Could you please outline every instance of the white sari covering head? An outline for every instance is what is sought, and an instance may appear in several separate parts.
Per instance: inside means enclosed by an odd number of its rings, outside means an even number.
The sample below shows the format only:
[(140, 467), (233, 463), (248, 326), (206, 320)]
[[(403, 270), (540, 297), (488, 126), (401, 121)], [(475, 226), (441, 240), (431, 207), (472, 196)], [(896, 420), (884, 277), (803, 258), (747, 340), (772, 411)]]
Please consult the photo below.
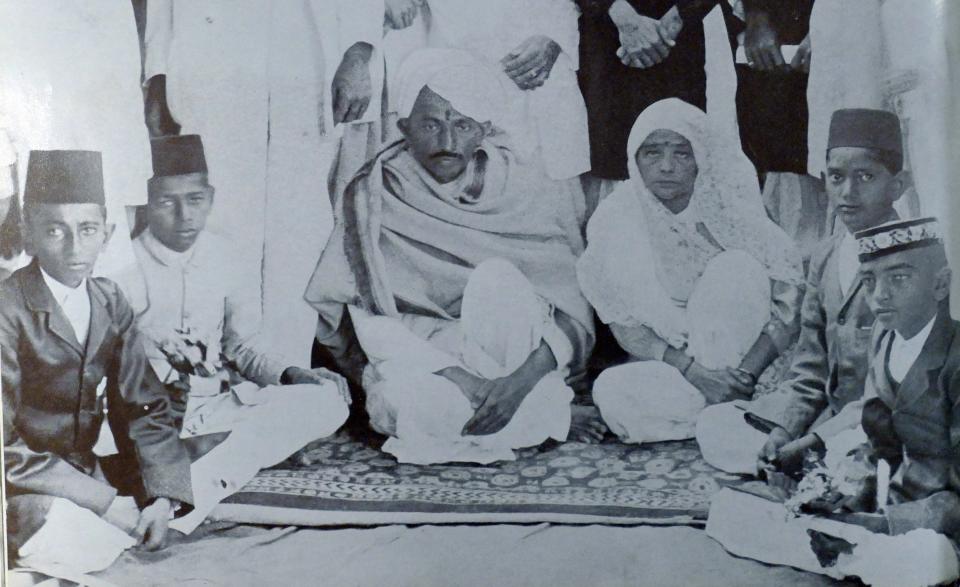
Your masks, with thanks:
[[(684, 304), (709, 260), (723, 250), (738, 250), (748, 253), (764, 267), (772, 280), (795, 285), (802, 285), (801, 260), (791, 239), (767, 217), (761, 199), (756, 171), (744, 155), (736, 137), (717, 129), (703, 111), (676, 98), (654, 103), (637, 118), (628, 140), (628, 165), (631, 178), (603, 201), (587, 226), (588, 247), (578, 264), (578, 279), (584, 293), (604, 322), (634, 327), (645, 324), (672, 345), (679, 347), (686, 342), (687, 332)], [(652, 132), (662, 129), (674, 131), (689, 140), (699, 169), (688, 208), (679, 214), (670, 212), (645, 185), (636, 162), (637, 151)], [(710, 239), (695, 228), (702, 223)]]

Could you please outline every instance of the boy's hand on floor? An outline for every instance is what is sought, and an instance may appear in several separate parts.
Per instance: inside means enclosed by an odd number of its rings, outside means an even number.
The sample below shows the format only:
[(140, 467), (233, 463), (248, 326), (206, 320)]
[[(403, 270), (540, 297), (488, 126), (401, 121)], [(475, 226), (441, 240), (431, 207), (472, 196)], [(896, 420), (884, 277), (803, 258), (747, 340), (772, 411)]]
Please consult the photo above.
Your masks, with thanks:
[(165, 545), (171, 511), (171, 502), (165, 498), (157, 498), (154, 502), (141, 511), (135, 531), (135, 536), (144, 549), (151, 551), (162, 549)]
[(115, 496), (102, 518), (109, 523), (115, 526), (127, 534), (132, 534), (137, 527), (140, 517), (140, 511), (133, 497), (127, 496)]

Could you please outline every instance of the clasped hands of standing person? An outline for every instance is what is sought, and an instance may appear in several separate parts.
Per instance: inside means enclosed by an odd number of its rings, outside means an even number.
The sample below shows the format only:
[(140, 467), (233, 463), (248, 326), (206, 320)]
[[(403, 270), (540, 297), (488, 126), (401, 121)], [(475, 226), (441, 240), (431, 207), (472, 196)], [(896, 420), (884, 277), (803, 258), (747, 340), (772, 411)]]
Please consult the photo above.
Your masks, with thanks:
[(790, 64), (785, 63), (781, 49), (781, 43), (767, 13), (762, 11), (749, 11), (746, 16), (746, 28), (744, 34), (744, 48), (748, 63), (750, 67), (757, 70), (770, 72), (779, 71), (785, 72), (794, 71), (809, 72), (811, 53), (811, 44), (809, 34), (803, 39), (797, 51)]
[(618, 29), (621, 46), (617, 51), (617, 55), (625, 66), (643, 69), (652, 67), (664, 61), (669, 55), (683, 26), (683, 22), (675, 5), (662, 18), (656, 19), (641, 15), (625, 0), (616, 0), (611, 6), (608, 13)]

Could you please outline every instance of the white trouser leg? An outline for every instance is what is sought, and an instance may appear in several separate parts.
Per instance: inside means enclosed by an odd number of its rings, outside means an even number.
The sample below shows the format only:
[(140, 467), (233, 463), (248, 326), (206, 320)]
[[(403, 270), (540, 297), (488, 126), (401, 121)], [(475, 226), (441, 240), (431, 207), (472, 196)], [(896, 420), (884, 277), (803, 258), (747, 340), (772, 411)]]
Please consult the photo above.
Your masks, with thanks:
[(234, 398), (232, 403), (220, 403), (220, 415), (229, 421), (230, 435), (224, 441), (191, 465), (191, 473), (195, 507), (189, 514), (171, 522), (170, 527), (188, 534), (199, 525), (219, 502), (239, 490), (263, 468), (275, 465), (312, 441), (333, 434), (347, 418), (348, 410), (334, 383), (319, 385), (269, 386), (257, 391), (263, 403), (244, 405)]
[(677, 369), (660, 361), (641, 361), (609, 368), (602, 372), (593, 385), (593, 399), (608, 427), (624, 442), (637, 443), (684, 439), (693, 437), (696, 418), (705, 405), (705, 401), (701, 393), (687, 381)]

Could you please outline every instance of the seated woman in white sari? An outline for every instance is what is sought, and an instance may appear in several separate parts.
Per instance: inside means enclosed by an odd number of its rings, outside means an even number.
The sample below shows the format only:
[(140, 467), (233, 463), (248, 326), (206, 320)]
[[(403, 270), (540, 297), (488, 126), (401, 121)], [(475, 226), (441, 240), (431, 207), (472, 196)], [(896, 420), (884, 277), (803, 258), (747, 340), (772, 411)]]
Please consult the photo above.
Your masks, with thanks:
[(711, 130), (704, 112), (679, 100), (673, 98), (652, 104), (636, 121), (628, 142), (630, 179), (601, 204), (587, 226), (588, 247), (578, 263), (578, 278), (583, 292), (624, 349), (631, 355), (632, 362), (604, 370), (594, 384), (593, 397), (607, 426), (624, 441), (638, 443), (694, 437), (697, 414), (707, 405), (751, 395), (758, 376), (795, 339), (802, 280), (800, 258), (788, 236), (764, 215), (755, 172), (734, 138)]

